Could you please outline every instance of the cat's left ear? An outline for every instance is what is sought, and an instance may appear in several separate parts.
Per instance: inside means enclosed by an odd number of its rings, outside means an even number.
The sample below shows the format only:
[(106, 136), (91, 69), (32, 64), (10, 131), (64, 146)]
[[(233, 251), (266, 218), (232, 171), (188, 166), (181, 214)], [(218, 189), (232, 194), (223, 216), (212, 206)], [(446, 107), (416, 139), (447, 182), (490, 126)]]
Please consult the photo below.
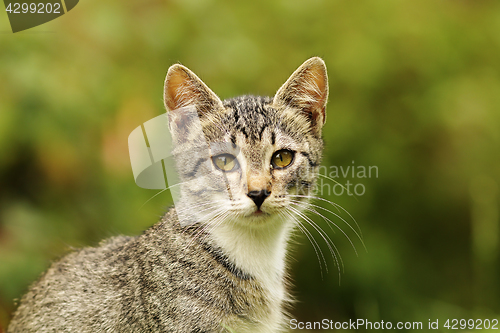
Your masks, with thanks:
[(273, 100), (273, 105), (296, 108), (307, 115), (311, 122), (313, 133), (319, 136), (323, 125), (326, 120), (326, 105), (328, 97), (328, 82), (326, 66), (323, 60), (318, 57), (314, 57), (305, 61), (290, 77), (277, 92)]

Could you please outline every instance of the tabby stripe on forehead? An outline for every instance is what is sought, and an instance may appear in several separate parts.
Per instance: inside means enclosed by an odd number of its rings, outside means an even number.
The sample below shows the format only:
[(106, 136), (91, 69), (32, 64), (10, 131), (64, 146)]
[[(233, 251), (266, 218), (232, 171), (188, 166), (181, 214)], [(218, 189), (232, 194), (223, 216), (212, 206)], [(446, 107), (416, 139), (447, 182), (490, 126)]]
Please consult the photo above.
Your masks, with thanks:
[(315, 162), (313, 162), (309, 154), (310, 153), (302, 152), (298, 152), (302, 155), (307, 158), (308, 162), (311, 167), (315, 167), (319, 165)]
[(258, 136), (260, 141), (262, 141), (262, 137), (263, 133), (265, 130), (269, 125), (270, 124), (265, 124), (261, 129)]
[(199, 168), (202, 163), (208, 160), (207, 158), (200, 158), (196, 163), (194, 169), (189, 173), (185, 175), (189, 177), (194, 177), (196, 174)]
[(233, 101), (230, 105), (230, 106), (233, 111), (234, 119), (235, 117), (234, 122), (236, 124), (238, 124), (239, 120), (239, 116), (236, 106), (234, 102)]
[[(246, 131), (245, 127), (244, 127), (239, 124), (240, 120), (240, 117), (237, 110), (237, 105), (234, 100), (230, 102), (229, 107), (232, 109), (234, 118), (234, 123), (236, 127), (236, 129), (240, 131), (244, 134), (247, 139), (249, 138), (249, 134)], [(235, 143), (235, 139), (234, 141), (232, 140), (233, 143)]]

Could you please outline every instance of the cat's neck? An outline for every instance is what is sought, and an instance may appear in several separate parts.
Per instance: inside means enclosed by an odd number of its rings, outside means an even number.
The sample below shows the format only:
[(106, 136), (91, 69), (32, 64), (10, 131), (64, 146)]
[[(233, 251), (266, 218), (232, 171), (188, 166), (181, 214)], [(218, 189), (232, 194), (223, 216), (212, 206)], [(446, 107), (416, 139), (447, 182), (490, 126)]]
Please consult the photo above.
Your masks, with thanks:
[(284, 297), (283, 280), (285, 272), (285, 260), (287, 243), (291, 232), (293, 228), (291, 221), (284, 221), (282, 217), (275, 217), (263, 225), (253, 227), (249, 227), (243, 223), (233, 222), (220, 224), (210, 232), (213, 240), (224, 252), (231, 261), (239, 268), (257, 280), (270, 292), (276, 292), (281, 294), (276, 296), (282, 299)]

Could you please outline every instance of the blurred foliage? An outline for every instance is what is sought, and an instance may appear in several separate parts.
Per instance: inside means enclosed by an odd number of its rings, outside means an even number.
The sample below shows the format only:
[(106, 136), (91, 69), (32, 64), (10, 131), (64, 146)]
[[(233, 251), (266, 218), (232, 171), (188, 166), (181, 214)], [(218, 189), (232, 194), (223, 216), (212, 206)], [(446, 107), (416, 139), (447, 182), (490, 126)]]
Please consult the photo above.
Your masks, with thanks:
[[(135, 127), (163, 112), (162, 85), (168, 66), (179, 61), (194, 70), (222, 99), (246, 93), (272, 95), (301, 62), (313, 55), (322, 56), (328, 66), (330, 85), (328, 117), (324, 133), (326, 146), (324, 166), (377, 166), (379, 177), (363, 178), (348, 176), (333, 179), (341, 183), (363, 184), (366, 191), (363, 196), (336, 195), (323, 188), (322, 197), (342, 205), (360, 224), (367, 251), (351, 229), (330, 213), (325, 213), (349, 235), (359, 256), (341, 232), (333, 233), (319, 215), (312, 218), (334, 239), (345, 265), (340, 277), (323, 239), (310, 227), (327, 260), (328, 272), (306, 237), (298, 234), (290, 262), (298, 301), (291, 314), (300, 321), (365, 319), (372, 321), (423, 321), (452, 318), (498, 318), (500, 314), (499, 202), (500, 164), (500, 4), (497, 0), (418, 1), (400, 0), (368, 1), (291, 0), (234, 2), (227, 0), (127, 1), (109, 0), (100, 2), (82, 1), (71, 12), (43, 26), (11, 35), (6, 14), (0, 14), (0, 244), (0, 328), (8, 323), (15, 301), (51, 262), (74, 247), (94, 245), (101, 239), (118, 234), (136, 234), (156, 222), (169, 205), (168, 196), (160, 195), (143, 205), (155, 193), (135, 186), (128, 158), (127, 136)], [(318, 205), (339, 213), (326, 202), (317, 201)], [(340, 215), (356, 228), (351, 218), (340, 209)], [(325, 184), (336, 185), (323, 177)]]

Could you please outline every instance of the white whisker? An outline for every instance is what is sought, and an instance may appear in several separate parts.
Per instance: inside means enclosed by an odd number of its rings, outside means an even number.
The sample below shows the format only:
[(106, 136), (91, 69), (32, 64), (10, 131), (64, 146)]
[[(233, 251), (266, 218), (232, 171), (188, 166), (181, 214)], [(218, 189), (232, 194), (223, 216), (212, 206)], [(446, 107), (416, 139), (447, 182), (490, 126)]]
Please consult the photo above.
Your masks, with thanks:
[[(341, 266), (343, 272), (344, 268), (343, 261), (337, 248), (329, 236), (313, 221), (303, 213), (299, 210), (292, 207), (287, 207), (295, 212), (301, 217), (310, 225), (314, 228), (323, 239), (327, 245), (332, 256), (337, 265), (339, 274), (339, 282), (340, 280)], [(336, 252), (338, 254), (338, 258), (337, 256)], [(340, 263), (338, 262), (340, 258)], [(332, 247), (333, 244), (333, 249)], [(328, 268), (327, 271), (328, 273)]]
[(293, 212), (286, 210), (282, 213), (287, 213), (288, 216), (295, 222), (297, 226), (307, 238), (313, 247), (313, 249), (317, 257), (319, 266), (320, 266), (320, 272), (323, 279), (322, 266), (321, 260), (319, 255), (321, 252), (321, 256), (326, 266), (326, 261), (323, 254), (321, 249), (316, 241), (312, 235), (306, 227), (298, 220), (296, 216), (293, 215)]
[(173, 187), (181, 185), (190, 181), (188, 180), (189, 181), (182, 182), (175, 184), (172, 185), (164, 189), (163, 189), (154, 195), (145, 202), (144, 203), (139, 209), (139, 210), (143, 208), (146, 204), (157, 196), (166, 191), (172, 188)]
[(358, 253), (354, 244), (350, 238), (344, 230), (337, 224), (325, 216), (314, 209), (309, 207), (310, 206), (316, 207), (324, 210), (339, 218), (347, 224), (360, 240), (366, 251), (366, 247), (363, 240), (357, 232), (340, 216), (323, 207), (316, 205), (310, 204), (305, 204), (301, 202), (290, 200), (291, 203), (303, 208), (321, 217), (324, 221), (330, 223), (328, 224), (330, 227), (330, 224), (334, 226), (341, 231), (343, 235), (347, 238), (355, 252), (358, 257)]
[[(334, 207), (338, 210), (340, 209), (346, 213), (352, 219), (356, 226), (359, 232), (358, 238), (362, 241), (363, 241), (363, 237), (361, 229), (358, 224), (355, 218), (345, 209), (340, 205), (323, 198), (315, 196), (307, 195), (309, 196), (301, 195), (288, 195), (291, 197), (299, 197), (322, 201), (332, 205)], [(353, 228), (346, 220), (341, 218), (341, 217), (330, 211), (333, 214), (340, 218), (357, 234), (357, 231), (353, 229)]]
[[(196, 228), (194, 232), (193, 239), (189, 242), (187, 246), (190, 246), (201, 234), (205, 233), (210, 226), (215, 222), (219, 221), (221, 216), (223, 216), (228, 213), (223, 208), (219, 208), (203, 216), (203, 222), (199, 224)], [(208, 235), (208, 232), (202, 240), (201, 238), (202, 242)], [(209, 218), (206, 217), (210, 215), (213, 215)]]

